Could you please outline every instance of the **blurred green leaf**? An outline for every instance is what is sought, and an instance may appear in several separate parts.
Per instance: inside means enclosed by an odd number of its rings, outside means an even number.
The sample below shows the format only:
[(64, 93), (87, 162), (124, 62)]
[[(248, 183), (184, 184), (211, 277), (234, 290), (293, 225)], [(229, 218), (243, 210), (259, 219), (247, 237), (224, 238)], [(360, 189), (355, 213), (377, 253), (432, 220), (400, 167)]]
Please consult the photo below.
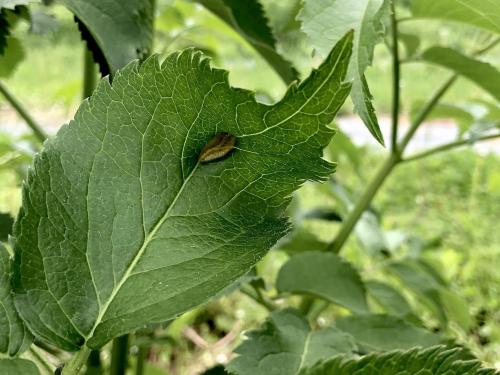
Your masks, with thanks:
[(0, 359), (0, 374), (5, 375), (41, 375), (37, 367), (34, 363), (29, 360), (23, 359)]
[(12, 232), (12, 228), (14, 220), (12, 216), (8, 213), (6, 213), (0, 212), (0, 241), (4, 241), (3, 242), (7, 241), (8, 237)]
[(338, 256), (332, 253), (316, 252), (309, 252), (293, 256), (288, 262), (283, 265), (278, 274), (276, 285), (277, 289), (282, 293), (290, 293), (311, 295), (325, 299), (333, 303), (341, 305), (353, 311), (363, 312), (368, 310), (365, 293), (365, 287), (356, 269), (348, 263)]
[(153, 36), (153, 0), (130, 0), (123, 2), (117, 2), (113, 0), (60, 0), (87, 28), (104, 55), (112, 72), (123, 67), (132, 60), (141, 59), (149, 55)]
[(361, 350), (370, 351), (385, 351), (399, 349), (408, 349), (416, 346), (427, 347), (435, 345), (441, 342), (441, 338), (437, 335), (425, 329), (415, 326), (400, 318), (381, 314), (368, 314), (364, 315), (354, 315), (341, 318), (336, 321), (336, 325), (339, 329), (352, 335)]
[(13, 75), (19, 63), (23, 60), (25, 55), (23, 47), (21, 43), (17, 38), (13, 37), (8, 37), (6, 41), (6, 47), (4, 51), (3, 55), (0, 55), (0, 78), (8, 78)]
[[(0, 306), (2, 307), (0, 310), (0, 352), (11, 356), (15, 356), (25, 351), (32, 341), (32, 336), (22, 322), (15, 308), (13, 298), (10, 279), (11, 274), (10, 269), (10, 257), (8, 252), (4, 245), (0, 242)], [(4, 375), (4, 372), (0, 371), (0, 374)], [(21, 372), (15, 374), (18, 375), (23, 373)], [(8, 362), (12, 365), (13, 362)], [(2, 369), (0, 364), (0, 370)]]
[(276, 41), (271, 29), (268, 24), (268, 20), (265, 14), (262, 6), (258, 0), (248, 0), (244, 1), (236, 0), (195, 0), (204, 6), (231, 26), (261, 54), (276, 71), (287, 84), (298, 79), (298, 73), (293, 67), (290, 62), (286, 61), (276, 50)]
[[(443, 103), (439, 103), (434, 106), (432, 110), (428, 115), (426, 120), (439, 119), (453, 119), (457, 124), (461, 133), (465, 132), (475, 120), (474, 115), (462, 107), (454, 104)], [(418, 101), (411, 106), (410, 115), (411, 119), (415, 119), (422, 107), (425, 103), (422, 101)]]
[(356, 347), (350, 335), (332, 327), (317, 331), (312, 331), (307, 321), (294, 310), (288, 309), (274, 311), (269, 317), (261, 329), (252, 331), (247, 334), (247, 339), (234, 351), (239, 355), (231, 361), (227, 367), (228, 371), (239, 375), (285, 375), (296, 374), (302, 369), (315, 363), (320, 360), (329, 358), (339, 353), (351, 353)]
[(410, 288), (425, 305), (430, 309), (443, 325), (446, 325), (449, 320), (455, 321), (465, 329), (470, 325), (470, 317), (467, 317), (468, 313), (468, 309), (466, 303), (457, 295), (449, 290), (449, 288), (442, 276), (432, 267), (423, 261), (407, 259), (402, 261), (392, 262), (388, 265), (388, 269), (396, 275), (406, 286)]
[[(422, 53), (421, 58), (426, 61), (432, 63), (448, 68), (474, 82), (490, 94), (497, 100), (500, 101), (500, 72), (495, 67), (488, 63), (466, 56), (459, 52), (450, 48), (436, 46), (428, 49)], [(500, 1), (499, 4), (499, 10), (500, 8)]]
[(496, 33), (500, 33), (500, 2), (488, 0), (438, 0), (413, 0), (411, 8), (414, 17), (421, 18), (428, 18), (455, 21), (469, 24)]
[(403, 43), (405, 50), (406, 54), (406, 58), (410, 58), (416, 54), (420, 46), (420, 37), (414, 34), (405, 33), (399, 32), (398, 35), (399, 41)]
[(337, 161), (341, 161), (341, 156), (345, 155), (346, 159), (351, 163), (358, 173), (361, 165), (362, 152), (361, 148), (355, 145), (347, 135), (340, 131), (338, 131), (328, 147), (328, 151), (332, 160)]
[(407, 351), (395, 351), (387, 353), (376, 353), (353, 359), (340, 356), (331, 359), (327, 361), (318, 363), (311, 368), (301, 371), (298, 375), (335, 375), (339, 374), (348, 375), (404, 375), (408, 374), (429, 375), (494, 375), (499, 374), (493, 369), (483, 369), (479, 361), (462, 361), (462, 348), (447, 349), (442, 346), (425, 349), (417, 348)]
[(14, 10), (16, 6), (25, 5), (32, 3), (39, 3), (42, 1), (38, 0), (0, 0), (0, 8), (4, 8)]
[(356, 111), (377, 141), (383, 145), (384, 141), (372, 103), (372, 96), (369, 90), (364, 74), (367, 67), (371, 65), (375, 46), (382, 41), (385, 33), (384, 21), (390, 14), (389, 0), (360, 0), (354, 2), (350, 0), (338, 0), (331, 2), (327, 1), (305, 0), (299, 18), (302, 22), (302, 29), (308, 37), (309, 42), (322, 56), (326, 56), (333, 45), (349, 30), (355, 30), (355, 38), (353, 52), (347, 77), (353, 81), (351, 96)]
[(293, 231), (285, 237), (278, 242), (274, 249), (283, 251), (291, 255), (303, 252), (314, 251), (322, 251), (326, 249), (328, 245), (328, 243), (321, 240), (312, 232), (304, 228), (300, 228)]
[(405, 298), (400, 292), (390, 285), (379, 281), (372, 280), (364, 282), (368, 293), (388, 314), (403, 317), (412, 313), (412, 309)]

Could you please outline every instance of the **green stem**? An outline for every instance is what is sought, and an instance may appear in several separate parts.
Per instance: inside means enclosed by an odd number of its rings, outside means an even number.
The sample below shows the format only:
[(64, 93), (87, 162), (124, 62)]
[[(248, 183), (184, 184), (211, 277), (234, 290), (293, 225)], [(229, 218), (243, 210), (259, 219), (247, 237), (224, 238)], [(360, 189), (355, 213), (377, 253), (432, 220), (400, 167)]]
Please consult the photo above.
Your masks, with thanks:
[(46, 133), (42, 129), (42, 128), (31, 116), (17, 99), (13, 95), (4, 84), (0, 81), (0, 92), (6, 99), (16, 111), (24, 120), (31, 129), (35, 135), (42, 143), (47, 137)]
[(129, 347), (129, 335), (124, 335), (113, 340), (113, 341), (110, 370), (110, 375), (125, 375), (127, 367)]
[(400, 110), (400, 60), (399, 56), (398, 33), (398, 27), (396, 19), (395, 1), (391, 1), (391, 15), (392, 37), (392, 51), (393, 73), (393, 83), (392, 118), (392, 126), (391, 149), (392, 152), (397, 152), (398, 127)]
[(92, 350), (86, 346), (83, 346), (71, 359), (64, 367), (60, 375), (78, 375), (81, 370), (85, 364)]
[(83, 84), (83, 90), (82, 95), (84, 99), (85, 99), (91, 96), (95, 88), (97, 75), (96, 65), (93, 59), (92, 53), (87, 49), (86, 45), (84, 45), (84, 61)]
[(398, 153), (391, 153), (389, 157), (382, 166), (370, 183), (359, 200), (343, 222), (342, 226), (334, 241), (330, 242), (327, 250), (331, 251), (335, 253), (339, 253), (360, 218), (371, 202), (373, 198), (387, 177), (400, 160)]
[(483, 136), (474, 140), (468, 139), (460, 140), (429, 149), (425, 151), (408, 156), (403, 159), (402, 162), (409, 162), (413, 161), (430, 156), (434, 154), (446, 151), (462, 146), (481, 141), (495, 139), (500, 138), (500, 134), (493, 134), (489, 135)]
[(262, 294), (262, 293), (251, 286), (247, 284), (240, 286), (240, 291), (244, 294), (250, 297), (270, 311), (276, 310), (278, 307), (275, 303)]
[(102, 373), (102, 365), (100, 353), (100, 350), (92, 350), (89, 357), (87, 361), (87, 366), (86, 375), (101, 375)]
[(137, 356), (136, 375), (144, 375), (145, 366), (146, 358), (148, 351), (148, 347), (144, 346), (139, 346), (139, 350), (137, 354)]

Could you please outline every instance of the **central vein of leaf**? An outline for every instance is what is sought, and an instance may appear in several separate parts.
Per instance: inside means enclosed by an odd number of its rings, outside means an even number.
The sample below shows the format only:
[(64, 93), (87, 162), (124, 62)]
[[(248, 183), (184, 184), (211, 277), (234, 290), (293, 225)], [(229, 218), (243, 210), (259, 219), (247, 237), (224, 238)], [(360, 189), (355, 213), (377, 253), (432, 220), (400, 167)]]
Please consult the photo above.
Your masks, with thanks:
[(127, 280), (151, 241), (154, 237), (159, 229), (169, 217), (171, 211), (182, 194), (183, 191), (200, 164), (200, 162), (198, 162), (184, 181), (169, 207), (161, 218), (146, 237), (141, 247), (127, 268), (126, 271), (118, 283), (114, 288), (109, 298), (101, 309), (94, 325), (90, 333), (86, 337), (86, 342), (93, 336), (96, 329), (107, 311), (113, 300)]

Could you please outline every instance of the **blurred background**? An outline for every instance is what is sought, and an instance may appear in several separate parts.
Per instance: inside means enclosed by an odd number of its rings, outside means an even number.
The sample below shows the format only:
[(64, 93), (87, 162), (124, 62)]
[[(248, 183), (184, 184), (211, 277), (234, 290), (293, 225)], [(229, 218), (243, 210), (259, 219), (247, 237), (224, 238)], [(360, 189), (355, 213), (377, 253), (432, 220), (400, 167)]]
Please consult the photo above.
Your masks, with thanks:
[[(490, 365), (500, 367), (500, 167), (500, 142), (496, 139), (399, 166), (378, 194), (373, 205), (373, 215), (363, 222), (364, 227), (350, 239), (344, 255), (362, 270), (364, 277), (386, 277), (380, 266), (383, 252), (417, 254), (435, 267), (446, 282), (465, 302), (445, 306), (453, 335), (470, 347), (478, 358)], [(32, 23), (19, 21), (11, 34), (20, 42), (11, 54), (0, 58), (0, 79), (24, 105), (49, 134), (55, 134), (60, 126), (72, 118), (81, 100), (84, 45), (72, 15), (62, 6), (45, 7), (32, 5)], [(246, 328), (257, 326), (267, 315), (266, 311), (242, 294), (228, 292), (222, 298), (187, 314), (154, 334), (137, 335), (131, 345), (132, 352), (152, 343), (148, 355), (151, 374), (194, 374), (218, 363), (225, 363)], [(233, 29), (199, 5), (186, 1), (160, 0), (158, 4), (154, 50), (162, 56), (193, 45), (212, 58), (213, 65), (228, 70), (232, 85), (256, 91), (259, 102), (272, 103), (282, 96), (287, 88), (273, 70)], [(335, 179), (342, 182), (343, 192), (331, 184), (307, 184), (297, 193), (290, 211), (298, 228), (319, 244), (330, 241), (338, 228), (338, 221), (318, 220), (317, 215), (304, 215), (320, 207), (339, 211), (339, 199), (345, 203), (356, 197), (376, 170), (387, 150), (374, 141), (347, 101), (336, 123), (340, 132), (325, 152), (326, 157), (339, 163)], [(409, 148), (412, 152), (455, 140), (467, 121), (468, 131), (481, 130), (481, 122), (470, 126), (471, 116), (479, 118), (487, 112), (500, 119), (500, 107), (493, 108), (488, 94), (464, 78), (445, 95), (443, 106), (422, 126)], [(28, 128), (4, 99), (0, 96), (0, 212), (15, 216), (20, 205), (20, 186), (28, 165), (39, 146)], [(321, 60), (307, 44), (296, 17), (300, 9), (300, 0), (264, 0), (264, 6), (277, 39), (280, 52), (297, 67), (304, 78)], [(429, 46), (438, 44), (469, 52), (484, 44), (487, 34), (464, 25), (425, 20), (401, 22), (400, 31), (409, 35), (404, 47), (408, 57)], [(409, 58), (402, 66), (403, 129), (408, 123), (414, 110), (449, 73), (444, 69)], [(366, 73), (384, 135), (388, 133), (391, 98), (391, 55), (383, 43), (376, 47), (373, 65)], [(259, 264), (258, 269), (271, 289), (277, 272), (291, 251), (285, 240)], [(440, 328), (434, 314), (412, 294), (404, 292), (415, 313), (430, 327)], [(500, 47), (496, 47), (484, 59), (500, 69)], [(2, 62), (5, 58), (22, 60), (13, 72), (2, 71)], [(328, 314), (317, 323), (328, 324)], [(411, 35), (418, 35), (420, 42), (411, 41)], [(390, 279), (395, 286), (401, 281)]]

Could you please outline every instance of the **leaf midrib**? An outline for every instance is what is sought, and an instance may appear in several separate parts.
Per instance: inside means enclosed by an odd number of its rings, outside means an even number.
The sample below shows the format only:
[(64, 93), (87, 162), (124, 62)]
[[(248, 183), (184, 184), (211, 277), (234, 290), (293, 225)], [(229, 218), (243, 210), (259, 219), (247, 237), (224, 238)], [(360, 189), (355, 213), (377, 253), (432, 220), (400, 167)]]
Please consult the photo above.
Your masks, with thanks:
[(194, 173), (197, 169), (200, 163), (198, 162), (184, 181), (169, 207), (163, 216), (148, 234), (143, 244), (135, 256), (117, 285), (113, 289), (104, 306), (100, 310), (93, 327), (89, 334), (85, 337), (86, 341), (93, 337), (96, 329), (109, 308), (111, 304), (123, 285), (128, 279), (133, 270), (141, 258), (142, 255), (157, 232), (170, 215), (171, 212)]

